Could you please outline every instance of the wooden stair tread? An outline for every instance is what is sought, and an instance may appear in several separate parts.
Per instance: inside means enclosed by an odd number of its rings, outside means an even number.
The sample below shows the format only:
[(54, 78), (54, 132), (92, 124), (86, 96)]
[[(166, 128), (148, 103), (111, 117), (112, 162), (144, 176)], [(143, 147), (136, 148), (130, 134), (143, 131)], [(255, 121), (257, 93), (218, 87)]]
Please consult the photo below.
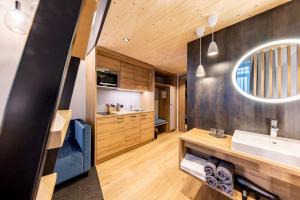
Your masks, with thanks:
[(67, 132), (72, 115), (72, 111), (70, 110), (58, 110), (56, 114), (56, 116), (51, 127), (50, 143), (49, 144), (48, 149), (52, 149), (61, 147), (62, 146)]
[(51, 200), (52, 198), (55, 186), (57, 177), (57, 174), (55, 173), (53, 173), (42, 177), (41, 178), (37, 194), (36, 200)]

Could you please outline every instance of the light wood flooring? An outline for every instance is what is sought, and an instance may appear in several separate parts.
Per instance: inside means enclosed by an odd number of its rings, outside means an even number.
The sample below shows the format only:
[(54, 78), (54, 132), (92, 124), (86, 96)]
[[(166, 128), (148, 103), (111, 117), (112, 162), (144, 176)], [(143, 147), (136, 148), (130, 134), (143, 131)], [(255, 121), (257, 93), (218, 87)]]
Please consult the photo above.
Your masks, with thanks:
[(157, 140), (98, 165), (97, 166), (97, 170), (105, 200), (170, 200), (186, 200), (190, 199), (205, 200), (215, 200), (227, 199), (222, 195), (210, 189), (203, 185), (198, 181), (178, 169), (178, 153), (179, 149), (178, 144), (178, 140), (179, 132), (173, 132), (160, 135)]

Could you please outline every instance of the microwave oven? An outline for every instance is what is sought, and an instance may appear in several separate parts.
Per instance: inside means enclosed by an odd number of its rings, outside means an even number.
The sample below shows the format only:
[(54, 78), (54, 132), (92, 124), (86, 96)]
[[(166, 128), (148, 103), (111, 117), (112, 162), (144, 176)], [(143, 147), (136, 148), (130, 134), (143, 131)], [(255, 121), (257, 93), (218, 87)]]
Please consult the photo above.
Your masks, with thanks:
[(118, 81), (119, 83), (118, 77), (118, 73), (110, 71), (104, 70), (100, 70), (98, 71), (97, 72), (97, 86), (108, 87), (113, 87), (117, 88), (118, 86)]

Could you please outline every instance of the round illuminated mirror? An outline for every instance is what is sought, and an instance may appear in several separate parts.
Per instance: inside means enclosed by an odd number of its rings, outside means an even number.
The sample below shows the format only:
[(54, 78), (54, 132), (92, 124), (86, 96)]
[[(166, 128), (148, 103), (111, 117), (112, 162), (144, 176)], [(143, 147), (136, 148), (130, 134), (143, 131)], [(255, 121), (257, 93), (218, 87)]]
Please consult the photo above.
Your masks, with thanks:
[(253, 49), (244, 55), (235, 65), (232, 75), (232, 80), (235, 88), (243, 95), (251, 99), (263, 102), (274, 103), (288, 102), (300, 99), (300, 39), (288, 39), (284, 40), (279, 40), (261, 45)]

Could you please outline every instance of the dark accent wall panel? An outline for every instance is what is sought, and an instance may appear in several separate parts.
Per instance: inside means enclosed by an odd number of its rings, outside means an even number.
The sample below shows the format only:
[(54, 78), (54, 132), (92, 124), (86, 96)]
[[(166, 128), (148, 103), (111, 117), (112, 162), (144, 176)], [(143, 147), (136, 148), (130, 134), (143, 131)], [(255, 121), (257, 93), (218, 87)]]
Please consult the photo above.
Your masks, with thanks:
[(279, 122), (279, 136), (296, 139), (300, 139), (300, 123), (298, 123), (300, 116), (300, 101), (290, 102), (291, 103), (272, 104), (262, 103), (248, 99), (237, 92), (232, 83), (231, 76), (234, 66), (240, 57), (253, 48), (264, 43), (276, 40), (288, 38), (300, 38), (300, 1), (293, 1), (261, 14), (226, 28), (215, 33), (215, 39), (219, 48), (219, 54), (215, 57), (208, 57), (207, 52), (208, 46), (211, 40), (211, 35), (202, 38), (202, 63), (206, 72), (206, 77), (201, 79), (195, 77), (196, 70), (199, 63), (199, 40), (189, 42), (187, 46), (188, 83), (188, 87), (187, 91), (188, 95), (187, 104), (188, 129), (196, 128), (208, 129), (212, 127), (225, 129), (227, 133), (232, 133), (236, 129), (261, 133), (269, 134), (270, 123), (270, 119), (277, 119)]

